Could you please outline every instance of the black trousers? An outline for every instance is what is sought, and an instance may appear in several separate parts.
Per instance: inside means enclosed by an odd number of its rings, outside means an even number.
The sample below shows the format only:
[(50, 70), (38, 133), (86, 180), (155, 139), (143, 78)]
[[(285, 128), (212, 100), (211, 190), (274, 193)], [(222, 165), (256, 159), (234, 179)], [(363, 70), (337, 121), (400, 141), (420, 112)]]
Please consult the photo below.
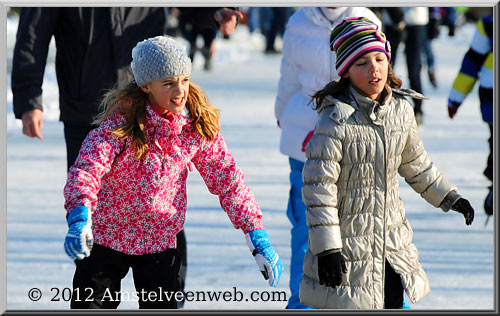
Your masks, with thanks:
[(492, 123), (488, 123), (490, 134), (488, 141), (489, 145), (489, 152), (487, 160), (487, 165), (483, 173), (489, 180), (493, 182), (493, 125)]
[(387, 260), (386, 259), (385, 266), (385, 278), (384, 297), (385, 295), (384, 304), (384, 309), (400, 309), (403, 307), (404, 291), (401, 280), (400, 275), (395, 272)]
[[(422, 65), (421, 60), (422, 52), (424, 45), (426, 28), (425, 25), (413, 25), (411, 26), (406, 26), (405, 30), (406, 32), (405, 49), (406, 61), (408, 73), (410, 88), (418, 92), (422, 93), (421, 72)], [(423, 100), (419, 99), (413, 99), (414, 103), (414, 113), (423, 113), (422, 108), (422, 104)]]
[[(95, 244), (89, 257), (82, 260), (76, 260), (76, 269), (73, 281), (73, 294), (71, 302), (71, 309), (116, 309), (120, 303), (122, 299), (139, 300), (139, 309), (176, 309), (177, 305), (174, 294), (165, 295), (165, 292), (172, 293), (180, 290), (180, 279), (178, 275), (180, 259), (176, 249), (169, 249), (160, 253), (140, 255), (129, 255)], [(130, 268), (132, 268), (134, 283), (137, 293), (121, 293), (121, 281), (127, 274)]]
[[(385, 27), (385, 33), (392, 49), (391, 54), (391, 59), (390, 63), (394, 70), (399, 45), (403, 40), (405, 44), (405, 50), (406, 62), (410, 87), (412, 89), (418, 92), (422, 93), (422, 86), (420, 74), (422, 66), (421, 57), (425, 39), (426, 26), (417, 25), (415, 26), (408, 26), (402, 31), (396, 29), (391, 27)], [(422, 106), (423, 101), (420, 99), (413, 99), (414, 105), (414, 113), (423, 113)]]
[(64, 122), (64, 133), (66, 145), (67, 159), (67, 170), (73, 165), (77, 158), (82, 144), (87, 134), (94, 128), (89, 126), (81, 126), (69, 125)]
[[(71, 125), (64, 123), (64, 134), (66, 143), (67, 159), (67, 170), (73, 165), (77, 158), (82, 144), (87, 135), (94, 127), (86, 126), (79, 126)], [(178, 233), (177, 238), (177, 250), (179, 253), (181, 260), (181, 264), (179, 273), (181, 278), (181, 292), (184, 288), (187, 268), (187, 252), (186, 239), (185, 234), (183, 230)], [(179, 308), (183, 306), (184, 301), (179, 302)]]

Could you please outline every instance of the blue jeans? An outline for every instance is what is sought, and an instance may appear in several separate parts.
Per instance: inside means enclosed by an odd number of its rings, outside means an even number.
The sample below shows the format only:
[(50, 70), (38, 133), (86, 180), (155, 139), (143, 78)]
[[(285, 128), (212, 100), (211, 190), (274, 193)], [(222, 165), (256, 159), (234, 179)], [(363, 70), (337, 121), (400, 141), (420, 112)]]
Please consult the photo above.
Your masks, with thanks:
[(423, 53), (424, 53), (428, 70), (429, 71), (433, 71), (435, 66), (435, 59), (431, 42), (433, 40), (429, 39), (426, 35), (426, 39), (424, 41)]
[(290, 179), (291, 186), (287, 212), (287, 216), (292, 224), (291, 235), (291, 252), (290, 275), (290, 285), (291, 295), (288, 301), (287, 309), (308, 309), (309, 307), (300, 303), (299, 294), (300, 281), (303, 274), (303, 264), (304, 258), (308, 245), (308, 228), (306, 222), (306, 207), (302, 201), (302, 186), (303, 188), (302, 174), (304, 163), (289, 157), (290, 168), (291, 166)]

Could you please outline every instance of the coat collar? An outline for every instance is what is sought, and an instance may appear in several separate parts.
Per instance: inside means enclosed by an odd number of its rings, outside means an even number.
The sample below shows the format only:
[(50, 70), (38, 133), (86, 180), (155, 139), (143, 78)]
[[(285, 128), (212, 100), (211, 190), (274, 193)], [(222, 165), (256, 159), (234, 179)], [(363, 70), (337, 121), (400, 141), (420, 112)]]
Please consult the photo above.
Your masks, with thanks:
[(392, 89), (388, 86), (385, 87), (385, 91), (386, 95), (382, 104), (360, 94), (350, 85), (343, 97), (337, 98), (330, 96), (326, 97), (321, 107), (320, 111), (325, 108), (333, 104), (334, 106), (330, 114), (330, 118), (339, 124), (345, 123), (350, 116), (356, 111), (360, 111), (364, 113), (375, 123), (379, 122), (381, 117), (386, 113), (392, 98)]
[(349, 94), (354, 106), (363, 112), (369, 117), (371, 121), (378, 125), (382, 124), (381, 122), (383, 118), (387, 113), (392, 96), (392, 91), (390, 87), (386, 85), (382, 93), (384, 94), (382, 102), (378, 102), (360, 94), (351, 84), (349, 87)]
[(179, 114), (175, 114), (171, 113), (166, 117), (161, 116), (153, 110), (150, 104), (146, 101), (145, 107), (146, 109), (145, 119), (148, 133), (151, 137), (155, 139), (168, 138), (172, 134), (179, 135), (181, 132), (184, 126), (189, 126), (193, 119), (190, 117), (190, 113), (187, 109)]
[(354, 102), (353, 106), (357, 107), (357, 108), (366, 112), (372, 113), (374, 111), (384, 111), (389, 103), (392, 97), (392, 91), (390, 87), (386, 85), (383, 92), (384, 96), (382, 102), (378, 102), (360, 94), (351, 84), (349, 87), (349, 92), (351, 100)]

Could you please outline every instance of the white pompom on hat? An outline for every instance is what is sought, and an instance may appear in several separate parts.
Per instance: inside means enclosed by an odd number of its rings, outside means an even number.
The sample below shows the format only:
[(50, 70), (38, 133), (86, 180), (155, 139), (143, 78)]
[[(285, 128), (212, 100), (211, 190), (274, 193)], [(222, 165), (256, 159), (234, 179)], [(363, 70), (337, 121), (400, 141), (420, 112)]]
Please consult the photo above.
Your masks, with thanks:
[(190, 75), (192, 66), (185, 47), (181, 44), (170, 37), (166, 36), (157, 36), (139, 42), (132, 50), (132, 57), (131, 68), (137, 85), (141, 86), (151, 82), (173, 76), (186, 75)]

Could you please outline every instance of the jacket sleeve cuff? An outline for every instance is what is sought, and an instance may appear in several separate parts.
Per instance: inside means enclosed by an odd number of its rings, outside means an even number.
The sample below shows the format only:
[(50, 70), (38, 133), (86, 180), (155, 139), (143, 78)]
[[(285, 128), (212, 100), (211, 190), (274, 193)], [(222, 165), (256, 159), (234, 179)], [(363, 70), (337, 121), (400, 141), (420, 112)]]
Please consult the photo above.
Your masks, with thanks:
[(445, 212), (448, 212), (456, 201), (461, 198), (461, 195), (459, 194), (455, 191), (450, 191), (445, 197), (443, 201), (441, 203), (439, 207)]
[(16, 120), (17, 119), (21, 119), (23, 114), (28, 111), (39, 109), (43, 111), (41, 91), (34, 89), (28, 89), (30, 90), (25, 90), (17, 92), (13, 95), (13, 102), (14, 106), (13, 107)]
[(251, 231), (263, 229), (265, 229), (265, 228), (261, 220), (259, 219), (252, 222), (247, 225), (242, 226), (241, 229), (242, 230), (244, 234), (248, 234)]
[(318, 225), (309, 228), (309, 248), (314, 255), (317, 255), (326, 251), (333, 249), (341, 249), (343, 248), (340, 229), (339, 225), (329, 225), (325, 226)]

